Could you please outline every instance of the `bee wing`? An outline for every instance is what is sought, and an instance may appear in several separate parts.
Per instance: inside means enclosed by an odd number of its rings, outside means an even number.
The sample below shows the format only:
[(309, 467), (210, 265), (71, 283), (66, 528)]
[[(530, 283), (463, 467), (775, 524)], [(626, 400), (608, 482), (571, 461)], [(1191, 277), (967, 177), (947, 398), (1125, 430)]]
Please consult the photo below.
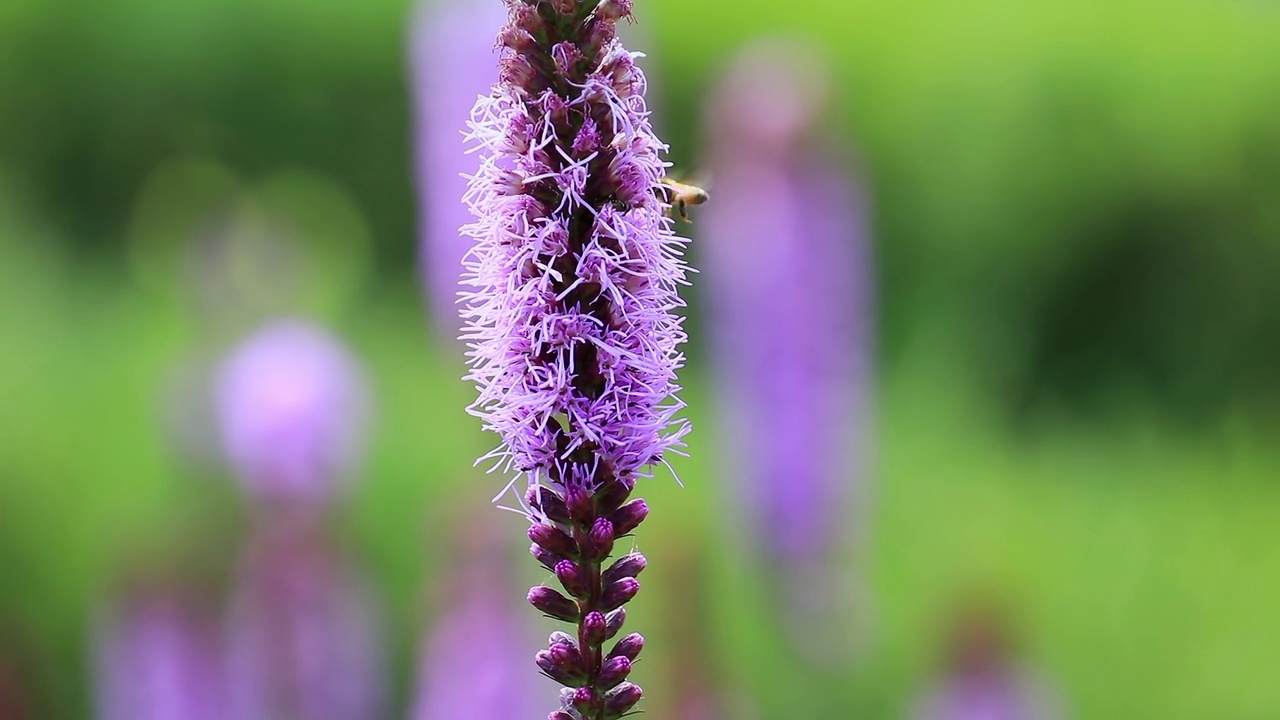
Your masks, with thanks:
[(711, 190), (714, 183), (714, 179), (710, 173), (705, 170), (691, 176), (688, 184), (695, 186), (707, 191)]

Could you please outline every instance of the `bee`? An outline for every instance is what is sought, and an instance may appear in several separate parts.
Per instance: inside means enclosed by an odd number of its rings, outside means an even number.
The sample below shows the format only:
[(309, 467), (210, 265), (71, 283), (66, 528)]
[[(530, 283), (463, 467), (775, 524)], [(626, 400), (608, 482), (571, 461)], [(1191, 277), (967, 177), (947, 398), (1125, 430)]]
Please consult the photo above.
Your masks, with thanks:
[(668, 198), (672, 208), (677, 212), (680, 219), (687, 223), (691, 223), (688, 213), (688, 205), (702, 205), (710, 199), (707, 191), (694, 185), (682, 183), (672, 179), (667, 175), (658, 180), (663, 185), (663, 189)]

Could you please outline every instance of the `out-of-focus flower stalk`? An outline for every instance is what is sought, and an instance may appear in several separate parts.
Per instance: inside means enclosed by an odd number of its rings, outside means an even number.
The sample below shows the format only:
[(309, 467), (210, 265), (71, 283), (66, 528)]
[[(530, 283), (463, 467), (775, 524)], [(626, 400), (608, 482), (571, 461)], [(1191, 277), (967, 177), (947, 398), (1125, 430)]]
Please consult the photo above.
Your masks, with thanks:
[(416, 180), (419, 203), (419, 262), (431, 313), (441, 334), (450, 337), (456, 335), (462, 259), (472, 242), (460, 230), (472, 217), (460, 199), (468, 187), (465, 176), (475, 172), (475, 157), (467, 153), (461, 137), (477, 97), (487, 92), (498, 78), (496, 53), (492, 38), (506, 17), (499, 0), (422, 0), (417, 8), (412, 27), (410, 67), (414, 113)]
[(799, 45), (770, 40), (746, 48), (710, 99), (706, 140), (715, 201), (701, 212), (700, 240), (708, 275), (711, 332), (725, 419), (732, 494), (741, 499), (747, 527), (785, 595), (790, 619), (823, 630), (794, 634), (802, 646), (831, 640), (830, 615), (843, 593), (834, 561), (860, 521), (854, 500), (866, 473), (867, 388), (871, 350), (871, 289), (862, 200), (834, 149), (823, 144), (818, 128), (823, 118), (824, 68)]
[(565, 686), (553, 720), (607, 720), (628, 714), (640, 699), (641, 689), (626, 680), (644, 639), (633, 633), (605, 647), (622, 630), (625, 604), (637, 594), (646, 559), (634, 552), (607, 563), (617, 540), (633, 532), (649, 513), (645, 501), (630, 498), (638, 475), (679, 446), (689, 426), (674, 417), (681, 407), (674, 373), (682, 365), (678, 286), (686, 280), (680, 239), (674, 237), (659, 182), (665, 170), (660, 154), (666, 149), (651, 130), (644, 99), (645, 77), (616, 38), (615, 23), (631, 14), (631, 0), (508, 0), (509, 21), (500, 34), (500, 82), (473, 109), (470, 138), (480, 159), (466, 197), (475, 219), (465, 230), (476, 243), (465, 259), (465, 340), (479, 397), (470, 410), (504, 441), (490, 456), (499, 468), (517, 471), (531, 480), (525, 499), (535, 557), (556, 577), (564, 592), (540, 585), (529, 593), (529, 602), (548, 616), (575, 625), (576, 633), (556, 633), (535, 660), (543, 673)]
[(343, 557), (333, 549), (311, 517), (279, 513), (255, 529), (245, 553), (229, 615), (227, 643), (227, 717), (236, 720), (357, 720), (378, 717), (386, 710), (384, 661), (376, 605), (365, 581), (349, 569)]
[(101, 720), (214, 720), (221, 718), (226, 689), (222, 675), (220, 643), (212, 604), (185, 588), (163, 583), (134, 586), (127, 596), (101, 611), (95, 622), (94, 673), (95, 717)]
[(358, 365), (341, 342), (319, 327), (296, 321), (282, 321), (263, 328), (234, 350), (220, 371), (216, 402), (226, 452), (253, 506), (254, 516), (228, 623), (226, 717), (236, 720), (364, 720), (385, 712), (385, 680), (375, 605), (366, 585), (347, 566), (324, 531), (325, 514), (358, 463), (367, 404), (366, 385)]
[(537, 717), (540, 704), (535, 679), (527, 670), (527, 650), (522, 640), (530, 639), (526, 614), (520, 610), (517, 596), (511, 594), (514, 584), (510, 559), (506, 552), (504, 524), (496, 522), (492, 514), (463, 513), (457, 526), (458, 545), (447, 554), (455, 560), (444, 582), (434, 586), (441, 608), (425, 637), (420, 659), (416, 695), (410, 717), (414, 720), (452, 720), (462, 715), (472, 720), (505, 720)]

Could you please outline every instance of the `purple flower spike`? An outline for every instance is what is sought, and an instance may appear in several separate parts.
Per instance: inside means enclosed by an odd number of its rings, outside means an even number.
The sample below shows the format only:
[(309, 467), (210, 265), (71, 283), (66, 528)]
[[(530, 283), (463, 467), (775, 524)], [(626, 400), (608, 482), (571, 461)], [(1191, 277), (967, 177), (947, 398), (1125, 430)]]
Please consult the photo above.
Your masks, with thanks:
[(782, 600), (798, 650), (822, 650), (811, 659), (822, 663), (848, 646), (832, 629), (832, 616), (850, 605), (838, 589), (848, 584), (837, 575), (838, 555), (858, 525), (856, 498), (866, 469), (866, 396), (871, 355), (869, 258), (861, 198), (830, 145), (824, 145), (818, 132), (825, 89), (823, 67), (801, 46), (773, 41), (748, 48), (712, 97), (707, 120), (709, 169), (716, 179), (715, 200), (701, 214), (706, 263), (710, 268), (711, 328), (727, 427), (727, 456), (732, 459), (733, 495), (742, 499), (747, 528), (775, 579), (770, 583), (788, 593)]
[(640, 499), (627, 503), (638, 476), (679, 448), (690, 426), (675, 415), (682, 409), (675, 372), (683, 364), (679, 286), (686, 283), (682, 240), (674, 235), (662, 184), (665, 146), (653, 133), (645, 105), (645, 77), (615, 35), (615, 23), (631, 15), (630, 0), (507, 0), (509, 20), (499, 33), (500, 81), (473, 109), (469, 137), (480, 161), (465, 197), (475, 220), (463, 230), (475, 243), (464, 259), (464, 338), (479, 397), (469, 409), (502, 438), (502, 446), (486, 457), (499, 469), (524, 473), (535, 488), (525, 496), (535, 557), (554, 572), (573, 600), (549, 588), (534, 588), (529, 600), (544, 613), (579, 625), (573, 655), (558, 645), (537, 656), (544, 673), (569, 686), (559, 713), (580, 720), (605, 720), (629, 711), (641, 696), (639, 688), (621, 681), (623, 662), (607, 663), (602, 644), (619, 631), (624, 615), (617, 610), (639, 590), (634, 557), (606, 582), (601, 571), (618, 537), (632, 532), (647, 516), (648, 506)]

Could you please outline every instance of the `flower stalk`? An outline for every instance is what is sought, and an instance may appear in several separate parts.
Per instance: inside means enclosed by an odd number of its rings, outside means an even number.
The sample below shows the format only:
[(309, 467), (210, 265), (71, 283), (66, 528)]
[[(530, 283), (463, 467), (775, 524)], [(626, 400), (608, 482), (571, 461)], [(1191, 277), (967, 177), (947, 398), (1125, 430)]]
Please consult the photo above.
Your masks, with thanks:
[(626, 621), (623, 606), (638, 594), (645, 558), (634, 552), (609, 562), (618, 541), (634, 532), (649, 514), (645, 500), (631, 498), (638, 477), (681, 446), (689, 425), (674, 415), (682, 408), (674, 373), (684, 362), (678, 346), (685, 341), (677, 286), (686, 283), (681, 239), (674, 235), (659, 181), (665, 174), (664, 145), (652, 132), (644, 99), (645, 77), (615, 35), (616, 22), (631, 15), (631, 0), (506, 0), (510, 18), (500, 33), (500, 82), (473, 109), (469, 138), (481, 159), (465, 198), (476, 220), (462, 229), (475, 243), (464, 259), (464, 338), (479, 397), (468, 409), (502, 437), (502, 446), (485, 457), (530, 481), (521, 502), (531, 521), (532, 555), (554, 575), (561, 590), (540, 585), (529, 592), (529, 602), (549, 617), (575, 625), (575, 633), (556, 632), (535, 661), (544, 674), (565, 686), (552, 720), (611, 720), (632, 711), (643, 691), (627, 679), (644, 643), (635, 633), (615, 641)]

